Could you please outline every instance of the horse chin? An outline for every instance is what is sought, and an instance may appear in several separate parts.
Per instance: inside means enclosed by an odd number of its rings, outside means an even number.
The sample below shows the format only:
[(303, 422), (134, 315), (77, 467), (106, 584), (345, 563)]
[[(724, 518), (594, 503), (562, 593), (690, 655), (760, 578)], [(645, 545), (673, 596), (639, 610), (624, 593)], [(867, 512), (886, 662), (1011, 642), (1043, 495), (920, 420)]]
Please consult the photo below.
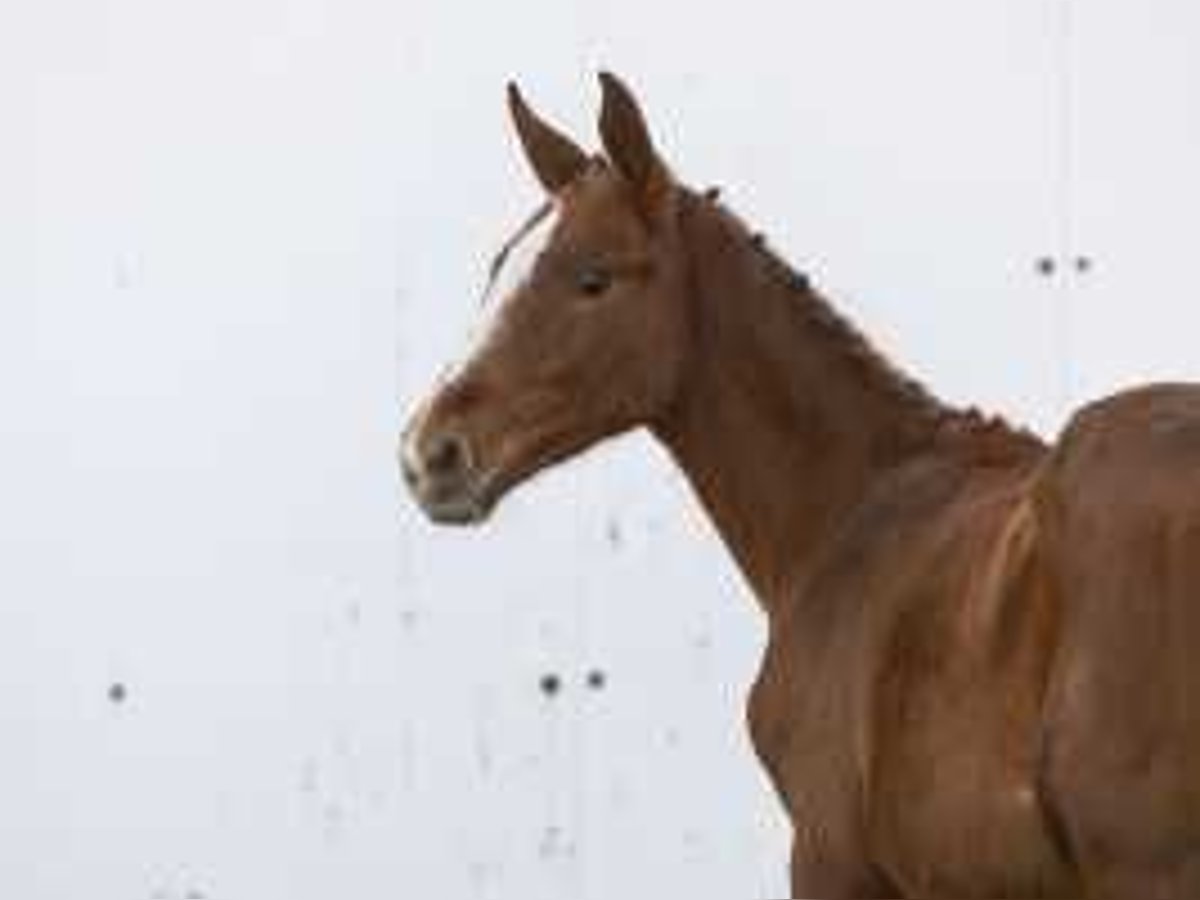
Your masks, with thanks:
[(421, 504), (423, 511), (432, 523), (442, 526), (462, 527), (482, 525), (490, 516), (492, 505), (472, 496), (465, 496), (435, 501), (428, 501)]
[(500, 495), (492, 487), (491, 482), (485, 481), (463, 484), (452, 490), (414, 490), (419, 505), (429, 520), (436, 525), (461, 527), (481, 525), (488, 520)]

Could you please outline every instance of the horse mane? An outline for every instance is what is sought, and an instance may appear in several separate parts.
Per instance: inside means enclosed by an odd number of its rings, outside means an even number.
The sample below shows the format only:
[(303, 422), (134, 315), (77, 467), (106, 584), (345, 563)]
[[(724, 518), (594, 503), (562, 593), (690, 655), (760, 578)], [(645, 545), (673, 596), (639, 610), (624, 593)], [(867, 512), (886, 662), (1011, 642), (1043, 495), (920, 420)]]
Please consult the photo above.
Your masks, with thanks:
[(866, 381), (910, 410), (936, 439), (967, 437), (991, 454), (1009, 455), (1006, 451), (1026, 452), (1044, 447), (1042, 440), (1027, 429), (1013, 424), (1002, 416), (986, 414), (975, 407), (960, 409), (946, 404), (921, 382), (904, 371), (883, 354), (857, 325), (835, 307), (805, 273), (799, 270), (772, 247), (763, 233), (750, 228), (738, 214), (722, 202), (720, 189), (710, 188), (701, 195), (704, 202), (729, 222), (736, 233), (741, 234), (770, 277), (796, 301), (795, 307), (810, 327), (827, 338), (827, 343), (854, 367)]

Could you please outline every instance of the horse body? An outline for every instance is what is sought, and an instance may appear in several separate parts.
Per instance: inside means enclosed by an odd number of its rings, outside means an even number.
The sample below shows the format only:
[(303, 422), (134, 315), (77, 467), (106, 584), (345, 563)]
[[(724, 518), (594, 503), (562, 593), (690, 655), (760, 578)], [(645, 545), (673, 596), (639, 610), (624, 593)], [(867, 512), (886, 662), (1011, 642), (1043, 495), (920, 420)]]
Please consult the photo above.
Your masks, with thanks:
[(1174, 385), (1139, 389), (1104, 400), (1079, 414), (1053, 449), (1014, 444), (1010, 459), (956, 440), (927, 451), (879, 480), (774, 621), (764, 664), (748, 708), (754, 744), (797, 825), (793, 873), (796, 896), (1025, 897), (1189, 897), (1200, 888), (1200, 670), (1194, 658), (1200, 632), (1200, 388)]
[(624, 85), (605, 75), (601, 129), (609, 159), (595, 160), (534, 115), (513, 88), (509, 102), (527, 154), (555, 209), (554, 227), (539, 258), (497, 312), (496, 326), (479, 351), (423, 404), (405, 435), (402, 466), (417, 498), (434, 520), (459, 524), (482, 521), (506, 490), (539, 470), (620, 431), (646, 426), (674, 456), (743, 571), (769, 622), (767, 651), (747, 709), (752, 741), (795, 825), (792, 888), (797, 897), (1151, 897), (1175, 900), (1200, 896), (1200, 648), (1200, 387), (1162, 386), (1122, 394), (1081, 411), (1054, 447), (1001, 421), (951, 408), (900, 374), (811, 286), (711, 195), (699, 195), (676, 183), (654, 149), (639, 109)]

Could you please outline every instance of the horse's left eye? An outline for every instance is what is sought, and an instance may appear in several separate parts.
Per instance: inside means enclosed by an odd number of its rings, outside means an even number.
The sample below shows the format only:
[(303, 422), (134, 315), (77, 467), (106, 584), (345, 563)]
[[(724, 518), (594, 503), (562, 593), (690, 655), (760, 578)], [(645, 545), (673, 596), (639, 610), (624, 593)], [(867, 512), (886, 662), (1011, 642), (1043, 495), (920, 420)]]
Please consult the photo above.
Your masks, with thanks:
[(576, 280), (578, 289), (585, 295), (594, 297), (603, 294), (609, 287), (612, 281), (611, 274), (604, 269), (597, 266), (588, 266), (583, 268), (578, 272)]

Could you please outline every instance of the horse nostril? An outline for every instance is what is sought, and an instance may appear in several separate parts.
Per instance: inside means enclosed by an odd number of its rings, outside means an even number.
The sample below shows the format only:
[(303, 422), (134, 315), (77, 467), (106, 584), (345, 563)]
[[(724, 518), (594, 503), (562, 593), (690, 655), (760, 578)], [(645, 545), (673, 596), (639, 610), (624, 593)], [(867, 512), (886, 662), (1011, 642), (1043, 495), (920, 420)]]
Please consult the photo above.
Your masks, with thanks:
[(436, 437), (429, 445), (424, 460), (427, 471), (434, 476), (443, 477), (461, 475), (467, 467), (468, 457), (464, 440), (452, 434)]

